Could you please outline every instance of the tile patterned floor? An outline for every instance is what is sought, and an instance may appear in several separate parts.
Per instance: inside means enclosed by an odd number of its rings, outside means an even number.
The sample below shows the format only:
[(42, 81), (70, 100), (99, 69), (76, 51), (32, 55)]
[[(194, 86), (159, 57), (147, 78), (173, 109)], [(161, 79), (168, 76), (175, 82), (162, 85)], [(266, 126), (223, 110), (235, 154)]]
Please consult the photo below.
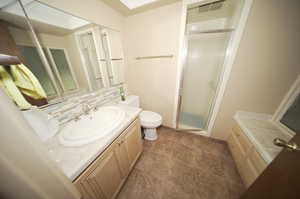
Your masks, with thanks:
[(153, 142), (147, 141), (144, 142), (144, 151), (131, 173), (128, 179), (118, 195), (118, 199), (237, 199), (245, 189), (226, 143), (205, 137), (183, 132), (177, 132), (171, 129), (162, 127), (158, 129), (159, 139)]

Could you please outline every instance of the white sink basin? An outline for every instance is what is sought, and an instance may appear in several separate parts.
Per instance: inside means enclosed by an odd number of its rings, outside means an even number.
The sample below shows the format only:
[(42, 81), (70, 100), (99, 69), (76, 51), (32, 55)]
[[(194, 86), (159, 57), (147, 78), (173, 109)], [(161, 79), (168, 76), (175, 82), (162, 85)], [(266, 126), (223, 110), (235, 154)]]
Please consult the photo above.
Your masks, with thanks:
[(85, 116), (82, 116), (80, 120), (76, 121), (72, 121), (64, 127), (59, 135), (59, 140), (62, 145), (69, 146), (81, 146), (92, 142), (96, 140), (104, 138), (113, 132), (117, 128), (120, 126), (125, 116), (125, 112), (121, 108), (113, 106), (106, 107), (101, 107), (95, 112)]

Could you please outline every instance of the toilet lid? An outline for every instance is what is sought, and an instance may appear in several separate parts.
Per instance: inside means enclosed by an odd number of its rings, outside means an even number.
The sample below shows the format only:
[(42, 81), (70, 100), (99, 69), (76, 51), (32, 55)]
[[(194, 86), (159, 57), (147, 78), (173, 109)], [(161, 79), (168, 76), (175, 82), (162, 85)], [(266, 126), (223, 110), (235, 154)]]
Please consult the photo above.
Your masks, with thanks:
[(142, 121), (149, 122), (159, 121), (162, 120), (162, 117), (158, 114), (154, 112), (148, 111), (142, 111), (140, 114), (140, 118)]

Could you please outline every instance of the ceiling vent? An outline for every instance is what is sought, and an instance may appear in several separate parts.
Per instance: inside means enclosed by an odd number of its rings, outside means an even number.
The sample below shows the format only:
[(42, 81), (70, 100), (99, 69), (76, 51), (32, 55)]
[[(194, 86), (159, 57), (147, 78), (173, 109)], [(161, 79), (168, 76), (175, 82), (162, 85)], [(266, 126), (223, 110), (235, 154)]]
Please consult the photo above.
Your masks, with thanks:
[(217, 10), (222, 8), (224, 4), (225, 0), (218, 0), (220, 1), (216, 1), (200, 5), (196, 7), (192, 8), (189, 9), (191, 9), (198, 8), (198, 12), (201, 13), (211, 11)]
[(224, 1), (220, 1), (218, 2), (212, 3), (210, 6), (210, 10), (216, 10), (222, 8), (222, 7), (224, 3)]

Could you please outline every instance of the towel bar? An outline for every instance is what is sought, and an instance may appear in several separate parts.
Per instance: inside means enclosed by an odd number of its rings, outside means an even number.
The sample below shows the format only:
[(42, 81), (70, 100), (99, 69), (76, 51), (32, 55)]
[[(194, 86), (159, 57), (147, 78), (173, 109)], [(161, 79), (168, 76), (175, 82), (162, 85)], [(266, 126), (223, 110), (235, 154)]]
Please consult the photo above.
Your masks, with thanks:
[(2, 54), (0, 54), (0, 65), (14, 65), (21, 64), (21, 62), (17, 56), (13, 56)]
[(174, 56), (172, 55), (161, 55), (159, 56), (148, 56), (140, 57), (136, 57), (136, 60), (146, 59), (150, 59), (165, 58), (171, 58)]

